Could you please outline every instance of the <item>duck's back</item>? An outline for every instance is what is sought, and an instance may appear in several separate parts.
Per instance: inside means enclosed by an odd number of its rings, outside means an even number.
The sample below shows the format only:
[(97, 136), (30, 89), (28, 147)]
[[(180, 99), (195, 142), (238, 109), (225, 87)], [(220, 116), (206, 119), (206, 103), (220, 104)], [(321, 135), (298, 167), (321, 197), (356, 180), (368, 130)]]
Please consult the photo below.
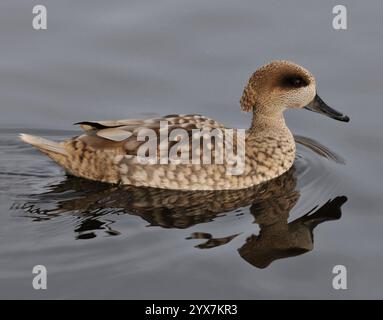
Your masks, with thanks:
[[(193, 190), (215, 190), (247, 188), (278, 176), (290, 168), (294, 157), (290, 139), (274, 132), (268, 135), (245, 133), (241, 136), (236, 130), (230, 129), (215, 120), (198, 115), (170, 115), (162, 118), (142, 120), (136, 119), (113, 121), (85, 122), (79, 123), (86, 132), (82, 135), (57, 144), (66, 152), (55, 152), (36, 144), (35, 145), (67, 170), (70, 174), (88, 179), (112, 183), (170, 189)], [(208, 143), (202, 142), (194, 145), (195, 132), (210, 133), (215, 131), (225, 134), (228, 132), (232, 134), (232, 140), (228, 141), (225, 136), (224, 143), (217, 143), (217, 135)], [(175, 154), (177, 161), (171, 155), (172, 150), (176, 150)], [(183, 142), (177, 141), (176, 136), (182, 137)], [(221, 152), (224, 157), (222, 163), (220, 156)], [(234, 156), (228, 160), (227, 154)], [(150, 154), (154, 149), (156, 154)], [(210, 154), (206, 160), (206, 153)]]

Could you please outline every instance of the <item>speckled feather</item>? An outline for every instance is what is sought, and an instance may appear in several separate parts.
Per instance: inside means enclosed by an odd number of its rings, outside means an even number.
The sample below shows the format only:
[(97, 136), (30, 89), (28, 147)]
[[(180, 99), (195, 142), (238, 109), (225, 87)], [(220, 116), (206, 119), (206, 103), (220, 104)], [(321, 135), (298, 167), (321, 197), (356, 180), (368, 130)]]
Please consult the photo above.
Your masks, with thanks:
[[(269, 133), (254, 134), (248, 131), (246, 135), (246, 156), (244, 173), (240, 175), (226, 175), (226, 164), (143, 164), (138, 162), (135, 156), (137, 150), (143, 142), (137, 140), (137, 129), (145, 127), (158, 130), (159, 122), (163, 120), (169, 120), (169, 134), (175, 129), (181, 127), (187, 130), (206, 128), (226, 128), (221, 124), (209, 118), (194, 115), (174, 115), (170, 117), (165, 117), (161, 119), (154, 119), (142, 120), (139, 125), (136, 119), (133, 127), (129, 120), (119, 125), (114, 122), (101, 122), (105, 128), (97, 129), (97, 123), (93, 123), (93, 127), (80, 136), (73, 138), (61, 143), (67, 152), (66, 156), (55, 153), (46, 153), (66, 169), (71, 174), (88, 179), (112, 183), (118, 183), (138, 186), (190, 190), (207, 190), (240, 189), (249, 187), (271, 179), (281, 174), (290, 168), (294, 159), (295, 147), (291, 142), (292, 136), (283, 130)], [(120, 140), (123, 135), (121, 131), (131, 134), (128, 138)]]

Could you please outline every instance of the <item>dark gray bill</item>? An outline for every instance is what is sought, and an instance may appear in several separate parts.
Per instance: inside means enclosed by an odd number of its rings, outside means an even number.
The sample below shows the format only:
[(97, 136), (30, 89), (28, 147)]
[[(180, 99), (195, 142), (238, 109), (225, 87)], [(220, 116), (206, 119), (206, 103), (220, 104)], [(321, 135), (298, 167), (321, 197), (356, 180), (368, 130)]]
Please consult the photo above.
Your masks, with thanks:
[(311, 103), (304, 107), (305, 109), (322, 114), (334, 119), (345, 122), (349, 122), (350, 118), (347, 116), (329, 107), (317, 94), (312, 101)]

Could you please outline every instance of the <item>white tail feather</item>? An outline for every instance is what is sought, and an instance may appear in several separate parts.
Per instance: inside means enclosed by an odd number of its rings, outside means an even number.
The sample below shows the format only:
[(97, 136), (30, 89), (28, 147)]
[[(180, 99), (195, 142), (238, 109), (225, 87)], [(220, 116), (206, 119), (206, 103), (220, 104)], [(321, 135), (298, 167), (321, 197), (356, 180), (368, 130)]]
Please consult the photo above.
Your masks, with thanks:
[(64, 147), (58, 143), (50, 140), (45, 139), (40, 137), (34, 136), (27, 134), (20, 134), (20, 139), (27, 143), (28, 143), (36, 147), (42, 151), (58, 153), (63, 155), (67, 155), (67, 153)]

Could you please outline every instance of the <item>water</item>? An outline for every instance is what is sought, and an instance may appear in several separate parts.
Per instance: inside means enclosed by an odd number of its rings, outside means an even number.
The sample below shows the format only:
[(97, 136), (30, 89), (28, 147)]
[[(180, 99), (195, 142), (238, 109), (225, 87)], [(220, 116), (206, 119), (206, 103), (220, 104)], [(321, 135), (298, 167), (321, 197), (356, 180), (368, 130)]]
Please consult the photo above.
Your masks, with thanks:
[[(48, 11), (48, 30), (39, 32), (31, 29), (32, 5), (31, 1), (1, 1), (0, 36), (3, 45), (0, 54), (0, 298), (9, 298), (379, 298), (383, 298), (381, 210), (382, 182), (381, 70), (383, 46), (380, 13), (383, 6), (377, 1), (343, 1), (349, 10), (348, 31), (334, 31), (331, 27), (333, 1), (293, 1), (169, 1), (67, 1), (63, 3), (45, 1)], [(289, 111), (286, 115), (288, 125), (294, 133), (313, 140), (300, 138), (294, 169), (267, 186), (244, 193), (179, 193), (131, 188), (119, 188), (67, 177), (61, 169), (41, 154), (17, 139), (17, 133), (24, 132), (60, 140), (80, 133), (71, 124), (78, 121), (146, 117), (176, 113), (202, 113), (234, 127), (246, 128), (249, 124), (249, 115), (239, 112), (238, 100), (249, 74), (266, 61), (280, 58), (292, 60), (306, 67), (316, 75), (320, 96), (331, 106), (349, 115), (352, 122), (344, 124), (307, 111)], [(32, 288), (32, 267), (39, 263), (48, 268), (48, 291), (37, 291)], [(348, 269), (348, 290), (337, 291), (332, 288), (332, 268), (340, 263)]]

